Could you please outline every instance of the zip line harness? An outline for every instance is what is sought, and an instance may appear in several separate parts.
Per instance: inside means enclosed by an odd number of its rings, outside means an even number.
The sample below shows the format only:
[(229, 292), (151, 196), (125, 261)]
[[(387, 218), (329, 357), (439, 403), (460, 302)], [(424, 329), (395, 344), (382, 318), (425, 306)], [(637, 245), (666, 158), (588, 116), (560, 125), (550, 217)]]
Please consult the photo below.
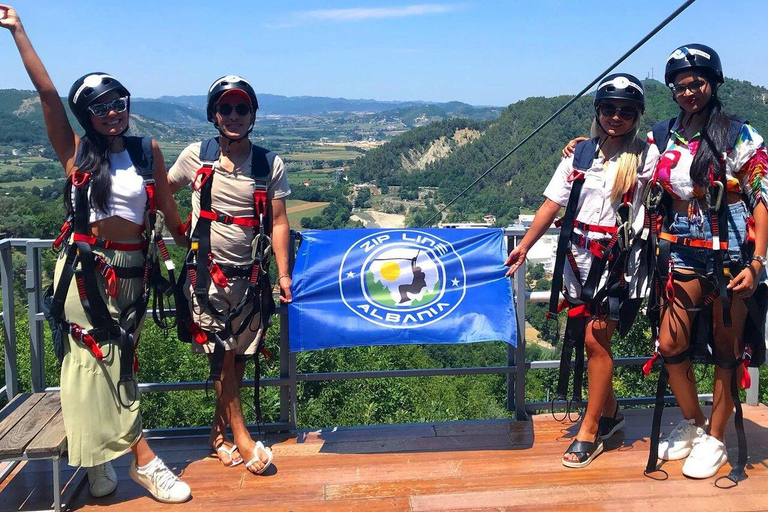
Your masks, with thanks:
[[(92, 235), (89, 226), (89, 190), (93, 174), (78, 170), (83, 161), (82, 144), (78, 146), (75, 165), (78, 169), (68, 177), (75, 192), (71, 211), (53, 245), (54, 249), (65, 251), (66, 259), (58, 283), (47, 290), (44, 299), (43, 309), (52, 331), (55, 353), (61, 362), (64, 356), (64, 337), (68, 334), (86, 346), (99, 361), (105, 357), (100, 345), (119, 339), (120, 353), (120, 375), (118, 385), (118, 398), (124, 407), (129, 407), (134, 403), (138, 388), (134, 376), (139, 364), (136, 352), (139, 339), (133, 335), (144, 318), (148, 306), (150, 290), (154, 289), (155, 307), (152, 316), (164, 330), (170, 325), (162, 308), (163, 298), (173, 295), (172, 285), (175, 281), (174, 266), (162, 237), (164, 214), (156, 209), (152, 139), (123, 136), (125, 147), (138, 175), (142, 177), (147, 198), (144, 222), (145, 232), (143, 241), (136, 243), (124, 243), (105, 240)], [(121, 312), (119, 321), (113, 319), (101, 293), (103, 286), (97, 278), (98, 273), (106, 280), (106, 294), (111, 297), (118, 296), (120, 279), (142, 278), (143, 291), (134, 302)], [(93, 327), (89, 330), (67, 320), (63, 312), (72, 278), (74, 278), (83, 309)], [(142, 266), (124, 267), (113, 265), (101, 255), (92, 251), (93, 247), (123, 251), (144, 251), (144, 262)], [(133, 398), (124, 401), (121, 388), (133, 384)], [(159, 265), (158, 251), (166, 267), (168, 278), (162, 277)], [(133, 313), (133, 322), (124, 328), (127, 317)]]
[[(680, 156), (666, 152), (675, 118), (655, 124), (652, 129), (653, 138), (662, 156), (645, 200), (646, 214), (643, 237), (647, 237), (648, 249), (646, 253), (651, 289), (648, 308), (652, 338), (656, 341), (653, 355), (642, 368), (647, 377), (654, 363), (660, 360), (661, 367), (656, 393), (648, 462), (644, 474), (647, 476), (657, 471), (658, 451), (661, 423), (669, 377), (667, 364), (696, 363), (714, 364), (722, 368), (733, 371), (730, 390), (736, 411), (734, 418), (738, 445), (738, 458), (727, 478), (736, 484), (746, 477), (745, 468), (748, 458), (746, 437), (743, 424), (743, 415), (736, 376), (739, 368), (743, 368), (740, 384), (744, 388), (750, 387), (751, 381), (747, 368), (760, 366), (765, 360), (764, 326), (767, 301), (765, 286), (759, 286), (754, 295), (743, 299), (748, 311), (744, 331), (745, 348), (741, 357), (732, 361), (724, 361), (717, 358), (714, 342), (712, 305), (718, 297), (722, 299), (723, 325), (730, 328), (732, 292), (726, 288), (730, 276), (735, 276), (746, 267), (744, 255), (754, 252), (755, 228), (754, 220), (751, 216), (747, 222), (746, 240), (741, 260), (731, 260), (728, 251), (728, 218), (725, 155), (720, 156), (718, 170), (711, 169), (706, 195), (707, 207), (713, 237), (711, 241), (679, 237), (662, 230), (662, 225), (669, 229), (671, 197), (658, 182), (658, 170), (663, 166), (673, 166)], [(690, 337), (689, 347), (684, 352), (671, 356), (661, 356), (658, 338), (662, 301), (673, 303), (675, 299), (674, 280), (686, 282), (703, 276), (676, 272), (670, 256), (672, 245), (681, 245), (714, 252), (714, 272), (710, 279), (713, 289), (701, 299), (702, 305), (686, 310), (697, 312)], [(746, 122), (732, 117), (729, 136), (729, 148), (735, 147), (741, 128)], [(704, 133), (704, 143), (709, 144), (715, 155), (720, 153), (709, 137)]]
[[(221, 152), (218, 137), (202, 141), (199, 157), (202, 164), (192, 184), (193, 192), (199, 193), (200, 209), (199, 217), (191, 230), (190, 245), (177, 287), (176, 303), (183, 306), (178, 307), (178, 334), (181, 341), (194, 342), (203, 345), (209, 342), (215, 342), (214, 352), (210, 358), (210, 371), (209, 380), (220, 381), (226, 349), (223, 340), (232, 336), (238, 336), (248, 329), (256, 333), (259, 325), (264, 326), (253, 357), (255, 365), (254, 406), (258, 422), (261, 418), (259, 399), (259, 386), (260, 366), (257, 354), (261, 353), (271, 362), (274, 356), (265, 347), (266, 332), (275, 309), (268, 272), (268, 267), (272, 252), (271, 233), (272, 218), (271, 205), (268, 195), (268, 187), (272, 171), (267, 156), (269, 150), (252, 145), (251, 178), (254, 182), (253, 201), (253, 216), (236, 217), (218, 212), (212, 208), (212, 185), (216, 172), (213, 166), (218, 162)], [(243, 266), (235, 266), (218, 263), (212, 253), (211, 240), (211, 225), (215, 222), (253, 228), (253, 240), (251, 244), (251, 264)], [(248, 278), (249, 283), (246, 293), (228, 314), (217, 310), (209, 301), (209, 289), (211, 281), (220, 287), (226, 287), (231, 279)], [(183, 290), (186, 274), (193, 291), (197, 304), (193, 313), (198, 315), (206, 313), (224, 325), (223, 329), (216, 332), (203, 330), (194, 319)], [(234, 329), (232, 324), (250, 304), (251, 309), (243, 318), (238, 328)], [(187, 221), (180, 229), (186, 234), (189, 230), (192, 220), (191, 214)], [(236, 360), (244, 363), (249, 356), (237, 355)], [(261, 322), (255, 328), (251, 327), (255, 318)]]
[[(566, 416), (570, 416), (572, 403), (582, 403), (584, 363), (584, 340), (587, 322), (590, 317), (603, 313), (608, 314), (608, 320), (618, 322), (622, 337), (628, 330), (639, 308), (640, 300), (629, 299), (629, 291), (625, 277), (634, 236), (633, 228), (633, 202), (636, 186), (632, 186), (623, 196), (617, 210), (617, 224), (612, 226), (592, 225), (576, 221), (578, 203), (585, 177), (599, 151), (599, 138), (592, 138), (577, 145), (574, 152), (573, 170), (568, 178), (572, 185), (564, 216), (555, 223), (561, 229), (558, 241), (547, 319), (556, 319), (559, 312), (567, 308), (568, 313), (559, 368), (557, 389), (551, 404), (554, 417), (554, 401), (567, 401)], [(567, 260), (576, 279), (581, 280), (578, 266), (571, 249), (575, 246), (587, 250), (594, 256), (587, 278), (582, 284), (579, 297), (569, 297), (558, 303), (560, 291), (563, 287), (564, 265)], [(567, 400), (572, 355), (575, 355), (572, 400)], [(574, 232), (574, 226), (584, 233), (608, 234), (610, 238), (592, 239), (586, 235)], [(607, 267), (608, 274), (605, 283), (601, 288), (600, 281)], [(642, 156), (640, 170), (644, 166), (647, 154), (647, 147)]]

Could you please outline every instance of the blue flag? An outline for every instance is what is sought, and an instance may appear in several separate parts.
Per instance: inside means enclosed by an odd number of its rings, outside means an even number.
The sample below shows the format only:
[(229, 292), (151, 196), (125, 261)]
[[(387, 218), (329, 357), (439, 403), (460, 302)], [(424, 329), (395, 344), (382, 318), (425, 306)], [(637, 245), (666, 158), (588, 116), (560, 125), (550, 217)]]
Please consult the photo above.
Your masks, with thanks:
[(375, 230), (348, 230), (304, 231), (294, 268), (292, 289), (293, 301), (289, 306), (289, 335), (291, 351), (360, 346), (432, 343), (459, 343), (496, 340), (516, 345), (516, 319), (513, 308), (511, 282), (504, 275), (506, 254), (502, 230), (493, 229), (397, 229)]

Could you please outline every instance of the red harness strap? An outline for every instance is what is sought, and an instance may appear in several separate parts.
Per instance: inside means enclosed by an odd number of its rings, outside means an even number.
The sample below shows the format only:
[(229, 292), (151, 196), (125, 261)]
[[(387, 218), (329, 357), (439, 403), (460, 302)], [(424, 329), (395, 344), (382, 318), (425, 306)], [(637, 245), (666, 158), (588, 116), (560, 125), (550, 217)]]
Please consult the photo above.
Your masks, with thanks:
[[(681, 237), (665, 232), (658, 233), (658, 238), (669, 241), (671, 243), (691, 247), (713, 250), (713, 240), (694, 239)], [(719, 246), (721, 250), (727, 250), (728, 246), (728, 242), (720, 242)]]
[(143, 250), (147, 248), (147, 242), (145, 241), (134, 243), (125, 243), (112, 241), (98, 238), (95, 236), (75, 233), (73, 236), (74, 242), (83, 242), (93, 246), (100, 247), (106, 249), (110, 249), (122, 251), (132, 251)]
[(259, 220), (258, 218), (242, 216), (243, 217), (237, 217), (219, 213), (214, 211), (201, 210), (199, 216), (202, 218), (221, 223), (228, 224), (232, 224), (245, 227), (259, 227)]

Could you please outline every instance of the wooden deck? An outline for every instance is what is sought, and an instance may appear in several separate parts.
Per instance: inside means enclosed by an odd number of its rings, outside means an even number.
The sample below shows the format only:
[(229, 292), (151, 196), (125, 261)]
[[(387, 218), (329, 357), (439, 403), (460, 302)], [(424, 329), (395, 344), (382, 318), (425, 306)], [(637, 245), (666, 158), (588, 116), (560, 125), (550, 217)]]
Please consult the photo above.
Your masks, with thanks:
[[(768, 511), (768, 406), (745, 407), (750, 453), (749, 478), (730, 490), (715, 487), (715, 479), (696, 481), (681, 476), (682, 462), (669, 462), (663, 466), (670, 476), (666, 481), (656, 481), (643, 477), (651, 418), (651, 410), (627, 411), (627, 428), (607, 443), (607, 451), (585, 469), (566, 469), (559, 460), (576, 431), (574, 424), (557, 422), (545, 414), (526, 422), (499, 421), (346, 428), (299, 432), (298, 437), (268, 436), (275, 453), (275, 468), (265, 476), (250, 476), (243, 467), (225, 468), (215, 459), (208, 457), (204, 439), (179, 439), (151, 442), (169, 466), (180, 472), (193, 491), (193, 500), (182, 506), (160, 504), (154, 500), (128, 478), (129, 455), (116, 461), (119, 486), (114, 495), (96, 500), (84, 488), (69, 509), (88, 511), (260, 511), (348, 511), (352, 512), (405, 511), (502, 511), (599, 510), (622, 511), (675, 510)], [(49, 464), (31, 462), (0, 487), (0, 510), (35, 510), (51, 506)], [(665, 410), (663, 431), (667, 433), (681, 418), (678, 409)], [(731, 424), (726, 441), (732, 462), (736, 455), (735, 435)], [(731, 465), (726, 465), (719, 475), (727, 474)], [(65, 471), (64, 482), (73, 474)]]

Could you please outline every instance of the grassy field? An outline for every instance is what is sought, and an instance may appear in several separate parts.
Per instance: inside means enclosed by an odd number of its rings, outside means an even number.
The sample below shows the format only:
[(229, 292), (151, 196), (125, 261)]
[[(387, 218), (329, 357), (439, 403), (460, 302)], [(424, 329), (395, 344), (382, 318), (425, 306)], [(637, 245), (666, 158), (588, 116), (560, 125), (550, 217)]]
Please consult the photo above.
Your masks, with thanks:
[(287, 173), (290, 186), (301, 186), (307, 180), (311, 180), (312, 185), (325, 185), (333, 183), (335, 179), (335, 171), (296, 171), (294, 170)]
[(36, 186), (42, 189), (43, 188), (54, 183), (56, 180), (53, 179), (37, 178), (32, 180), (24, 181), (17, 181), (4, 183), (0, 183), (0, 189), (9, 189), (17, 186), (20, 187), (30, 189)]
[(325, 202), (313, 203), (305, 201), (288, 199), (286, 203), (289, 222), (293, 229), (301, 229), (300, 218), (318, 216), (329, 203)]
[(314, 144), (313, 145), (301, 147), (295, 151), (285, 154), (284, 157), (287, 161), (326, 160), (354, 160), (363, 154), (361, 152), (348, 150), (343, 147), (338, 147)]
[(0, 173), (8, 171), (23, 171), (31, 169), (32, 166), (37, 163), (44, 163), (46, 164), (55, 163), (48, 159), (40, 156), (35, 156), (25, 155), (23, 156), (14, 156), (0, 157)]

